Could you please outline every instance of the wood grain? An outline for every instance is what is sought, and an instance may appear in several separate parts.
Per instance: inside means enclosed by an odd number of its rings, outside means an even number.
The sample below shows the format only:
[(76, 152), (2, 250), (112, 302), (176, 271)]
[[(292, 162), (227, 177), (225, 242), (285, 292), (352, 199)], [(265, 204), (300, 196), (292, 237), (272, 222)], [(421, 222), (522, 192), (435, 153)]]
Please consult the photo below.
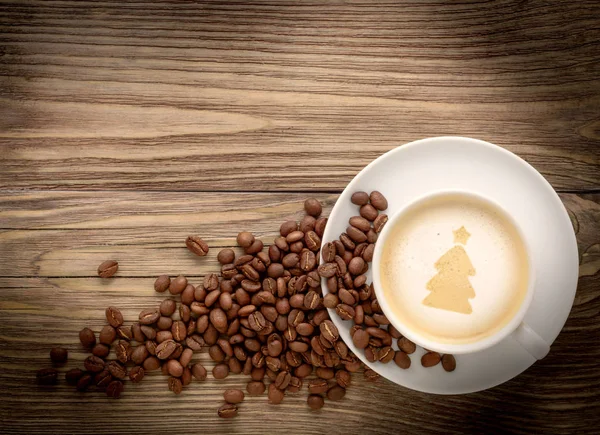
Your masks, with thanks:
[[(13, 434), (297, 433), (336, 434), (595, 433), (600, 425), (600, 125), (600, 3), (596, 1), (427, 1), (372, 2), (352, 1), (300, 2), (267, 0), (248, 1), (156, 2), (0, 0), (0, 393), (0, 433)], [(103, 310), (109, 303), (121, 307), (127, 321), (162, 299), (151, 287), (156, 274), (184, 274), (197, 283), (205, 273), (215, 271), (218, 248), (232, 245), (238, 230), (249, 230), (270, 244), (282, 220), (299, 218), (303, 200), (310, 195), (323, 201), (326, 215), (349, 180), (375, 157), (405, 142), (434, 135), (464, 135), (487, 140), (510, 149), (535, 166), (559, 191), (575, 228), (580, 255), (580, 281), (571, 315), (548, 356), (515, 379), (483, 393), (445, 397), (422, 394), (382, 381), (372, 384), (355, 374), (345, 399), (312, 413), (306, 406), (306, 389), (275, 407), (263, 397), (247, 397), (236, 420), (224, 421), (215, 415), (225, 389), (245, 385), (245, 376), (194, 383), (178, 398), (168, 391), (162, 374), (153, 374), (138, 385), (129, 384), (118, 402), (94, 393), (78, 394), (64, 384), (48, 390), (33, 384), (34, 371), (48, 364), (49, 348), (59, 344), (69, 348), (71, 368), (86, 357), (76, 335), (84, 325), (98, 331), (103, 325)], [(200, 234), (212, 247), (206, 259), (192, 256), (182, 243), (188, 234)], [(102, 281), (94, 275), (97, 265), (107, 257), (120, 260), (117, 277)], [(212, 367), (206, 353), (194, 357)]]
[(600, 34), (598, 2), (526, 2), (496, 1), (483, 3), (405, 2), (374, 5), (359, 2), (322, 4), (282, 2), (129, 3), (125, 9), (120, 2), (1, 2), (0, 7), (0, 163), (0, 188), (55, 189), (247, 190), (340, 191), (363, 166), (384, 152), (411, 140), (438, 135), (465, 135), (492, 141), (519, 154), (541, 171), (557, 189), (599, 188), (600, 90)]

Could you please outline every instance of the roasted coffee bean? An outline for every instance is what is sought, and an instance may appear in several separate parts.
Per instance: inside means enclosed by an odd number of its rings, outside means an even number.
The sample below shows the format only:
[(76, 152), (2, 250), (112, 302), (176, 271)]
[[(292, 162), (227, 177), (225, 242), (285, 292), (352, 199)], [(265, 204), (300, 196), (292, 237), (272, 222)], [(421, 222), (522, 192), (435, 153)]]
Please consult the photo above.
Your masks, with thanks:
[(160, 317), (160, 313), (159, 309), (155, 308), (150, 308), (152, 309), (146, 309), (140, 312), (139, 317), (139, 323), (142, 325), (150, 325), (156, 322)]
[(204, 338), (196, 334), (192, 335), (187, 337), (186, 340), (186, 345), (190, 348), (195, 351), (200, 351), (205, 344)]
[(317, 379), (309, 381), (308, 386), (308, 390), (310, 394), (319, 394), (326, 393), (328, 389), (328, 384), (327, 380), (323, 379)]
[(411, 364), (411, 360), (409, 356), (404, 352), (400, 350), (395, 352), (394, 359), (395, 364), (399, 367), (403, 369), (407, 369), (409, 368)]
[(225, 265), (229, 264), (234, 262), (235, 258), (235, 254), (233, 250), (228, 248), (219, 251), (217, 258), (220, 264)]
[(288, 344), (289, 348), (294, 351), (300, 353), (308, 351), (309, 347), (307, 343), (299, 341), (293, 341)]
[(88, 356), (84, 361), (84, 365), (87, 371), (94, 372), (92, 373), (97, 373), (103, 370), (105, 366), (104, 360), (96, 356)]
[(317, 270), (320, 277), (329, 278), (334, 276), (335, 274), (336, 276), (337, 268), (337, 264), (335, 263), (324, 263), (320, 265), (319, 265)]
[(180, 275), (170, 281), (169, 292), (174, 295), (179, 294), (183, 292), (186, 287), (188, 283), (187, 278), (181, 275)]
[[(133, 349), (131, 354), (130, 359), (133, 362), (137, 365), (141, 365), (144, 361), (149, 355), (149, 353), (145, 345), (140, 345)], [(158, 350), (158, 345), (157, 348)]]
[(156, 355), (158, 358), (163, 360), (169, 358), (175, 351), (177, 347), (175, 342), (172, 340), (168, 340), (159, 344), (156, 349)]
[(283, 400), (285, 395), (284, 391), (281, 390), (276, 387), (275, 383), (271, 383), (268, 388), (268, 398), (270, 403), (275, 404), (280, 404)]
[(389, 346), (384, 346), (386, 347), (381, 348), (378, 353), (377, 356), (379, 361), (383, 363), (388, 363), (394, 359), (395, 353), (393, 349)]
[(351, 197), (351, 202), (356, 205), (361, 206), (367, 204), (369, 201), (369, 194), (363, 191), (360, 191), (353, 193)]
[(116, 307), (110, 306), (105, 310), (105, 312), (106, 318), (108, 322), (113, 328), (117, 328), (123, 324), (123, 317), (121, 313)]
[(323, 217), (321, 217), (316, 220), (314, 230), (317, 235), (322, 238), (325, 230), (328, 219)]
[[(203, 282), (203, 288), (209, 292), (209, 294), (219, 288), (219, 280), (217, 275), (213, 273), (212, 273), (205, 275)], [(205, 302), (206, 304), (206, 299)]]
[(397, 342), (398, 348), (407, 354), (411, 354), (415, 352), (416, 348), (416, 345), (411, 341), (405, 337), (401, 337)]
[(243, 249), (246, 254), (256, 254), (261, 252), (264, 246), (263, 242), (259, 239), (255, 239), (253, 243), (248, 247)]
[(315, 228), (316, 220), (313, 216), (307, 215), (302, 218), (299, 224), (298, 229), (306, 234), (309, 231), (313, 231)]
[(180, 296), (182, 304), (189, 305), (194, 301), (195, 301), (195, 288), (192, 284), (188, 284), (183, 291)]
[(79, 333), (79, 338), (82, 345), (86, 348), (92, 348), (95, 346), (96, 342), (95, 334), (94, 333), (91, 329), (87, 327), (82, 329)]
[(265, 384), (261, 381), (249, 381), (247, 385), (246, 389), (249, 394), (253, 396), (260, 395), (264, 394), (264, 393), (266, 389)]
[(54, 369), (50, 368), (45, 368), (37, 371), (36, 376), (36, 382), (41, 385), (53, 385), (57, 383), (58, 379), (58, 371)]
[(284, 266), (280, 263), (271, 263), (268, 268), (267, 271), (268, 276), (272, 278), (276, 279), (282, 276), (284, 272)]
[(266, 321), (262, 313), (258, 311), (254, 311), (253, 313), (248, 316), (248, 322), (251, 329), (258, 332), (263, 330), (266, 326)]
[(335, 378), (338, 385), (343, 388), (345, 389), (350, 385), (351, 381), (351, 375), (348, 371), (344, 370), (338, 370), (335, 374)]
[[(193, 313), (198, 316), (202, 316), (209, 313), (210, 309), (203, 303), (195, 301), (188, 307), (184, 305), (180, 305), (180, 317), (184, 322), (189, 320), (191, 313)], [(218, 294), (215, 295), (218, 296)]]
[(361, 206), (359, 211), (360, 215), (361, 216), (369, 221), (374, 221), (378, 214), (378, 212), (376, 208), (369, 204), (364, 204), (366, 205)]
[(237, 269), (235, 265), (233, 264), (226, 264), (221, 267), (221, 276), (225, 279), (232, 279), (237, 273)]
[(298, 225), (296, 221), (287, 221), (283, 223), (282, 223), (280, 227), (280, 233), (282, 237), (285, 237), (290, 233), (297, 230), (298, 229)]
[(109, 325), (105, 325), (102, 329), (99, 334), (99, 339), (100, 343), (111, 346), (110, 345), (112, 344), (116, 337), (116, 329)]
[(294, 253), (290, 253), (288, 254), (287, 254), (283, 257), (282, 262), (283, 267), (288, 268), (292, 268), (296, 266), (299, 262), (300, 261), (300, 257), (298, 254)]
[[(157, 328), (162, 331), (170, 330), (174, 321), (171, 317), (161, 316), (156, 323)], [(181, 307), (185, 307), (186, 309), (182, 308), (180, 311), (180, 317), (189, 321), (190, 319), (190, 309), (186, 306), (182, 305)], [(144, 335), (149, 339), (153, 339), (150, 329), (155, 330), (148, 326), (142, 326), (141, 329)], [(149, 337), (148, 332), (150, 335)]]
[(236, 240), (238, 245), (244, 248), (248, 248), (249, 247), (254, 243), (255, 239), (254, 235), (252, 233), (244, 231), (245, 232), (242, 232), (238, 233)]
[(172, 353), (170, 358), (173, 359), (178, 359), (181, 355), (183, 351), (183, 345), (180, 343), (176, 343), (174, 352)]
[(109, 355), (110, 351), (110, 347), (106, 345), (99, 343), (92, 348), (92, 354), (100, 358), (105, 358)]
[(362, 306), (363, 305), (356, 305), (355, 310), (355, 314), (353, 319), (355, 324), (358, 325), (362, 325), (364, 322), (364, 310)]
[(245, 264), (241, 267), (241, 271), (243, 275), (251, 281), (257, 282), (260, 278), (260, 274), (249, 264)]
[(76, 389), (81, 392), (86, 391), (88, 387), (92, 384), (93, 380), (93, 378), (91, 374), (85, 374), (81, 376), (77, 382)]
[(382, 211), (387, 209), (388, 207), (388, 203), (385, 197), (378, 191), (374, 191), (370, 193), (369, 199), (371, 204), (378, 210)]
[(421, 359), (421, 363), (423, 367), (432, 367), (436, 365), (440, 362), (441, 358), (440, 354), (436, 352), (428, 352), (423, 355)]
[(106, 364), (106, 367), (110, 373), (114, 378), (121, 379), (121, 380), (126, 379), (127, 375), (127, 371), (125, 367), (118, 362), (114, 361), (110, 361), (110, 362)]
[(168, 382), (168, 386), (169, 390), (178, 395), (182, 392), (182, 388), (183, 386), (181, 380), (175, 377), (169, 377)]
[(233, 286), (231, 280), (222, 280), (220, 284), (220, 289), (222, 293), (229, 293), (229, 294), (233, 293)]
[(189, 385), (192, 381), (192, 375), (191, 370), (189, 367), (185, 367), (183, 373), (181, 377), (182, 386), (185, 386)]
[(145, 346), (148, 351), (149, 354), (155, 356), (156, 354), (156, 348), (158, 344), (158, 343), (154, 341), (149, 340), (145, 342)]
[(334, 378), (335, 374), (334, 370), (332, 368), (324, 367), (318, 367), (315, 371), (316, 374), (319, 378), (329, 380)]
[(104, 391), (109, 384), (114, 380), (108, 369), (105, 369), (94, 376), (93, 382), (100, 390)]
[[(353, 226), (348, 226), (346, 230), (346, 233), (351, 240), (356, 244), (360, 244), (361, 243), (366, 242), (367, 238), (366, 234), (364, 232), (357, 228)], [(356, 250), (356, 245), (355, 248)]]
[(327, 391), (327, 397), (329, 400), (336, 401), (341, 400), (345, 395), (345, 389), (338, 385), (336, 385), (332, 387)]
[(101, 278), (109, 278), (111, 277), (117, 272), (118, 268), (118, 262), (113, 260), (108, 260), (103, 262), (99, 265), (97, 270), (98, 274)]
[(321, 301), (321, 300), (318, 294), (313, 290), (309, 290), (306, 294), (303, 299), (303, 303), (304, 307), (310, 310), (315, 310), (320, 305)]
[(147, 339), (151, 340), (155, 339), (157, 334), (155, 329), (150, 326), (145, 325), (141, 325), (141, 330), (144, 335)]
[(354, 216), (349, 219), (349, 222), (350, 226), (354, 227), (364, 233), (368, 232), (371, 228), (371, 223), (366, 219), (360, 216)]
[(305, 249), (301, 252), (300, 257), (300, 267), (303, 271), (308, 272), (314, 269), (316, 265), (317, 260), (314, 252)]
[(238, 409), (236, 405), (228, 403), (227, 403), (219, 407), (217, 412), (219, 417), (224, 418), (232, 418), (238, 415), (237, 414)]
[(144, 378), (145, 372), (142, 366), (135, 366), (130, 370), (129, 375), (130, 380), (134, 383), (139, 383)]
[(170, 277), (166, 275), (161, 275), (156, 279), (154, 284), (154, 288), (156, 292), (164, 292), (169, 288), (170, 284)]
[(68, 352), (66, 348), (58, 347), (54, 347), (56, 348), (51, 349), (50, 354), (51, 362), (58, 365), (63, 364), (67, 361), (68, 356)]
[(172, 359), (167, 362), (167, 370), (170, 375), (176, 377), (180, 377), (183, 373), (184, 368), (178, 360)]
[(316, 199), (314, 198), (310, 198), (306, 200), (304, 204), (304, 208), (307, 214), (314, 217), (319, 217), (322, 212), (322, 206), (320, 202)]
[(213, 377), (216, 379), (223, 379), (227, 377), (229, 373), (229, 368), (227, 364), (221, 364), (223, 363), (215, 365), (212, 371)]
[(384, 227), (388, 220), (388, 216), (385, 214), (379, 214), (375, 219), (373, 223), (373, 227), (376, 233), (380, 233)]
[(227, 389), (223, 394), (223, 396), (226, 402), (230, 404), (237, 404), (241, 403), (244, 399), (245, 396), (242, 390), (236, 389)]
[(119, 338), (129, 341), (133, 339), (132, 327), (130, 326), (125, 326), (121, 325), (123, 326), (118, 327), (116, 331)]
[(120, 340), (117, 345), (115, 350), (117, 359), (121, 362), (124, 363), (128, 362), (131, 356), (132, 352), (131, 346), (129, 342), (121, 340)]
[(187, 335), (187, 329), (185, 323), (182, 321), (176, 321), (172, 323), (171, 331), (170, 331), (173, 339), (176, 341), (184, 341)]
[(209, 308), (213, 306), (219, 299), (221, 294), (219, 290), (214, 290), (209, 292), (206, 296), (204, 301), (204, 305)]
[(444, 354), (441, 359), (443, 369), (447, 372), (451, 372), (455, 370), (456, 366), (456, 361), (454, 356), (450, 354)]
[(351, 306), (353, 305), (357, 302), (352, 294), (347, 290), (343, 288), (342, 288), (338, 291), (337, 295), (342, 302), (343, 303)]
[(209, 249), (209, 245), (198, 236), (188, 236), (186, 240), (186, 245), (189, 250), (195, 254), (199, 256), (204, 256), (208, 253)]
[(242, 372), (243, 368), (241, 362), (235, 358), (230, 358), (227, 362), (229, 369), (230, 373), (237, 374), (243, 373)]
[[(67, 384), (72, 385), (76, 385), (78, 381), (84, 373), (81, 369), (77, 368), (73, 368), (66, 372), (65, 377)], [(44, 369), (42, 370), (46, 370), (48, 369)]]
[(241, 269), (242, 266), (246, 264), (251, 263), (254, 258), (252, 255), (243, 255), (237, 258), (234, 262), (235, 267), (239, 269)]
[(372, 262), (374, 254), (375, 245), (374, 243), (370, 243), (365, 249), (362, 253), (362, 257), (365, 262)]
[(350, 306), (345, 304), (339, 304), (336, 308), (336, 312), (338, 316), (344, 320), (349, 320), (353, 318), (355, 314), (355, 310)]
[(307, 403), (310, 408), (314, 410), (316, 410), (321, 409), (324, 405), (324, 400), (322, 396), (317, 394), (312, 394), (308, 396)]
[(377, 354), (378, 350), (371, 345), (364, 350), (365, 359), (366, 358), (368, 362), (373, 362), (377, 361)]
[(288, 244), (292, 244), (300, 241), (303, 240), (305, 235), (302, 231), (297, 230), (290, 233), (286, 236), (286, 240)]
[(369, 335), (366, 331), (362, 329), (358, 329), (353, 335), (352, 338), (354, 345), (359, 349), (364, 349), (368, 346), (369, 340)]
[(315, 312), (312, 319), (312, 323), (316, 326), (320, 326), (320, 324), (324, 321), (329, 319), (329, 316), (327, 310), (323, 309), (319, 310), (320, 311)]
[(365, 260), (361, 257), (353, 257), (348, 266), (348, 270), (352, 275), (357, 276), (363, 273), (363, 269), (365, 265)]
[(298, 325), (297, 325), (296, 329), (297, 333), (303, 336), (311, 336), (314, 331), (314, 327), (309, 323), (302, 323)]
[(339, 297), (332, 293), (328, 293), (323, 299), (323, 305), (327, 308), (334, 309), (339, 303)]
[(197, 363), (192, 366), (192, 373), (193, 377), (199, 381), (204, 381), (207, 377), (207, 371), (202, 364), (198, 363)]
[(228, 325), (227, 321), (227, 317), (224, 311), (220, 308), (216, 308), (211, 310), (209, 318), (211, 323), (217, 331), (224, 334), (227, 330)]
[(141, 325), (137, 322), (132, 325), (132, 331), (133, 339), (138, 342), (142, 343), (145, 339), (145, 337), (141, 330)]
[(304, 242), (306, 246), (310, 251), (314, 251), (315, 252), (319, 250), (321, 246), (321, 240), (319, 236), (314, 231), (310, 231), (304, 235)]

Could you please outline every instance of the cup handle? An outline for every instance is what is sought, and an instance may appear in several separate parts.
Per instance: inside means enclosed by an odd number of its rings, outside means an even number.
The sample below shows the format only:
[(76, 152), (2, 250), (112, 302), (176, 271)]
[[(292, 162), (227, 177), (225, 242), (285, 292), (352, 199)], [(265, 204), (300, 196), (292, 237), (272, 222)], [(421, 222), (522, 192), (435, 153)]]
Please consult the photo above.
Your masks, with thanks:
[(530, 327), (526, 323), (522, 322), (512, 335), (515, 340), (528, 352), (534, 357), (539, 360), (544, 358), (548, 354), (550, 347), (545, 340), (541, 337)]

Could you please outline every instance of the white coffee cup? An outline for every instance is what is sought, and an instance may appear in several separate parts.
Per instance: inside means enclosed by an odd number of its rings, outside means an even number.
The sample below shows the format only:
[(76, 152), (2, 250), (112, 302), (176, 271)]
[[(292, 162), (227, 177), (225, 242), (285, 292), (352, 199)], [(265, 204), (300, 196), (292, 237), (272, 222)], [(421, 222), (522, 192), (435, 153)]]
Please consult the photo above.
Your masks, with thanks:
[[(471, 192), (459, 190), (446, 190), (433, 192), (416, 199), (391, 216), (379, 236), (375, 249), (372, 267), (374, 289), (380, 306), (391, 324), (405, 337), (426, 349), (446, 354), (460, 354), (473, 353), (491, 347), (510, 336), (533, 356), (538, 359), (542, 359), (549, 352), (549, 345), (530, 327), (523, 321), (533, 298), (535, 290), (535, 277), (531, 255), (532, 251), (527, 245), (526, 240), (520, 227), (514, 219), (498, 204), (490, 199)], [(384, 247), (388, 238), (396, 223), (404, 217), (407, 212), (422, 203), (438, 196), (449, 195), (454, 194), (474, 198), (479, 201), (484, 202), (503, 212), (504, 218), (510, 222), (519, 235), (528, 257), (528, 283), (525, 295), (518, 310), (501, 329), (477, 341), (465, 343), (455, 343), (446, 341), (439, 341), (425, 336), (412, 328), (398, 316), (396, 316), (390, 306), (387, 296), (382, 287), (381, 272), (380, 268)], [(393, 197), (387, 199), (393, 202)]]

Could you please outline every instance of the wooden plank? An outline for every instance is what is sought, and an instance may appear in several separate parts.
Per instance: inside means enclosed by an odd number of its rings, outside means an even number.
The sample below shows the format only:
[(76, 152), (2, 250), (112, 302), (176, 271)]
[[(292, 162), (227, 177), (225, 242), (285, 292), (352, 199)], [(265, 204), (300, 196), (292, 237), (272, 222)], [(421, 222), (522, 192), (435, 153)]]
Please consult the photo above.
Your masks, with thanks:
[[(300, 218), (307, 195), (282, 193), (257, 194), (219, 193), (112, 192), (109, 196), (92, 192), (7, 192), (0, 196), (0, 244), (4, 247), (0, 252), (0, 276), (93, 276), (98, 265), (106, 259), (113, 258), (120, 262), (119, 275), (123, 277), (148, 277), (166, 273), (183, 274), (196, 277), (218, 270), (217, 253), (220, 248), (234, 246), (236, 233), (243, 230), (253, 231), (266, 244), (270, 244), (277, 235), (280, 224), (286, 220)], [(600, 194), (561, 194), (578, 232), (578, 242), (586, 275), (595, 275), (600, 268), (598, 253), (600, 244)], [(190, 234), (200, 234), (213, 248), (206, 257), (196, 257), (185, 248), (184, 240)], [(328, 214), (338, 195), (321, 194), (316, 197), (324, 203), (324, 216)]]
[(490, 2), (483, 5), (464, 3), (343, 4), (303, 5), (263, 2), (259, 4), (210, 2), (202, 4), (137, 3), (126, 6), (112, 2), (0, 3), (2, 54), (0, 58), (0, 188), (201, 190), (340, 191), (363, 166), (381, 154), (405, 142), (428, 136), (451, 134), (476, 137), (502, 145), (531, 162), (558, 189), (596, 189), (600, 187), (598, 117), (600, 81), (596, 72), (600, 63), (600, 29), (595, 23), (600, 9), (595, 2), (516, 3)]

